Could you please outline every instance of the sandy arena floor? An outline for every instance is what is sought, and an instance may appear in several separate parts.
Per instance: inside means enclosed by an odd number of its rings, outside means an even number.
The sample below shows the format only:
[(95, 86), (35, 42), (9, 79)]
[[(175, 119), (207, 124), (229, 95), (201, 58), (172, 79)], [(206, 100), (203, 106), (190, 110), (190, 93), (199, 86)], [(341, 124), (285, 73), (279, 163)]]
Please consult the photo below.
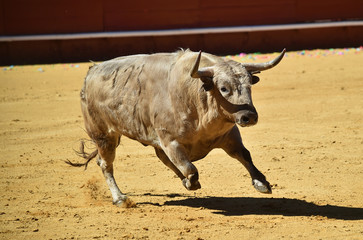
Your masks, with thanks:
[[(242, 165), (220, 150), (214, 150), (204, 159), (195, 163), (199, 170), (202, 189), (195, 192), (186, 191), (178, 178), (157, 159), (152, 148), (143, 146), (137, 142), (124, 137), (117, 151), (115, 175), (120, 188), (138, 204), (136, 208), (124, 209), (113, 206), (109, 191), (98, 166), (93, 160), (86, 171), (66, 165), (64, 160), (81, 161), (72, 150), (79, 147), (79, 139), (88, 137), (84, 131), (79, 101), (79, 92), (90, 63), (25, 66), (8, 66), (0, 68), (0, 190), (0, 239), (234, 239), (363, 239), (363, 49), (320, 50), (289, 53), (276, 68), (260, 74), (261, 81), (253, 87), (253, 101), (259, 113), (259, 123), (254, 127), (240, 129), (245, 145), (251, 152), (255, 164), (267, 177), (273, 187), (273, 195), (263, 195), (254, 190), (247, 172)], [(240, 55), (228, 57), (241, 61), (266, 61), (277, 54), (263, 55)]]

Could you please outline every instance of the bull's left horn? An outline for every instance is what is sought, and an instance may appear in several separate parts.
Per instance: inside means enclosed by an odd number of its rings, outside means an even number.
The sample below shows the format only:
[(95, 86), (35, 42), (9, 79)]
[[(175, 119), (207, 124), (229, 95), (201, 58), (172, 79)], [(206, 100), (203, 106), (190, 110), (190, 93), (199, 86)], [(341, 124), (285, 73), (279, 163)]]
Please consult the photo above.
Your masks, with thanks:
[(242, 66), (244, 66), (248, 72), (255, 73), (269, 69), (274, 67), (281, 61), (284, 56), (286, 49), (283, 49), (283, 50), (278, 57), (268, 62), (264, 63), (243, 63)]
[(190, 76), (194, 78), (209, 77), (213, 77), (214, 75), (214, 71), (212, 67), (207, 67), (199, 69), (199, 65), (201, 57), (201, 51), (199, 51), (199, 53), (194, 65), (190, 74)]

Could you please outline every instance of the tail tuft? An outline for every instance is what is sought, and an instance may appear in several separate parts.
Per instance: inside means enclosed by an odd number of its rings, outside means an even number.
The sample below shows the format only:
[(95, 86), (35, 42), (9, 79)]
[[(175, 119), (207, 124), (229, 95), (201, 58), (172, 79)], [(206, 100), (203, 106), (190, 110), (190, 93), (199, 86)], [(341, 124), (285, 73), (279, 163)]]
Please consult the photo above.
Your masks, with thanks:
[(83, 158), (86, 159), (86, 162), (82, 163), (74, 163), (68, 160), (64, 162), (68, 164), (71, 166), (76, 167), (80, 167), (85, 166), (85, 171), (87, 168), (88, 164), (91, 160), (97, 156), (98, 152), (97, 148), (95, 151), (94, 151), (90, 153), (85, 152), (84, 147), (85, 149), (85, 141), (83, 140), (81, 140), (80, 148), (79, 151), (74, 150), (78, 156)]

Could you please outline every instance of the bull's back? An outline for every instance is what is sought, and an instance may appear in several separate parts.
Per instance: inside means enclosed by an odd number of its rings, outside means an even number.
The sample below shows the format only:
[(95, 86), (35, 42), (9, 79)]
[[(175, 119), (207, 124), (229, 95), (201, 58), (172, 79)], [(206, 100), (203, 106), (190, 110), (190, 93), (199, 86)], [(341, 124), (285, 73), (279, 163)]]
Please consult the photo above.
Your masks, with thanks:
[(175, 61), (175, 54), (156, 54), (154, 55), (137, 55), (119, 58), (104, 62), (91, 68), (87, 74), (81, 94), (84, 111), (88, 111), (94, 121), (103, 125), (102, 128), (109, 132), (113, 131), (122, 134), (146, 144), (154, 145), (158, 144), (154, 124), (154, 120), (157, 115), (157, 106), (161, 104), (168, 104), (166, 99), (169, 77), (169, 71)]

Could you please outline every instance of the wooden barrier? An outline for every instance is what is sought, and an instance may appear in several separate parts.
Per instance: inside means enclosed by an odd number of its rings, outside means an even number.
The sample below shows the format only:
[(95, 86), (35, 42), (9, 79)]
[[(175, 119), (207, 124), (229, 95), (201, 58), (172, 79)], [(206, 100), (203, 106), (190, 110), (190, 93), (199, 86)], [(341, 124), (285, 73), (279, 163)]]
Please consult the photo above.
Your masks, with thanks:
[[(279, 51), (283, 47), (290, 49), (342, 47), (360, 46), (363, 41), (363, 6), (360, 0), (273, 0), (263, 0), (249, 1), (233, 0), (229, 1), (203, 0), (196, 1), (186, 0), (177, 2), (164, 0), (152, 1), (141, 0), (129, 1), (105, 0), (64, 0), (60, 1), (32, 0), (0, 0), (0, 64), (24, 64), (50, 62), (84, 61), (89, 59), (102, 60), (122, 55), (137, 53), (147, 53), (163, 51), (173, 51), (180, 47), (206, 51), (217, 54), (224, 54), (257, 51)], [(301, 23), (317, 23), (308, 28), (302, 27)], [(159, 34), (161, 30), (169, 30), (167, 34)], [(191, 33), (180, 34), (181, 31), (195, 31)], [(319, 24), (326, 22), (325, 26)]]

